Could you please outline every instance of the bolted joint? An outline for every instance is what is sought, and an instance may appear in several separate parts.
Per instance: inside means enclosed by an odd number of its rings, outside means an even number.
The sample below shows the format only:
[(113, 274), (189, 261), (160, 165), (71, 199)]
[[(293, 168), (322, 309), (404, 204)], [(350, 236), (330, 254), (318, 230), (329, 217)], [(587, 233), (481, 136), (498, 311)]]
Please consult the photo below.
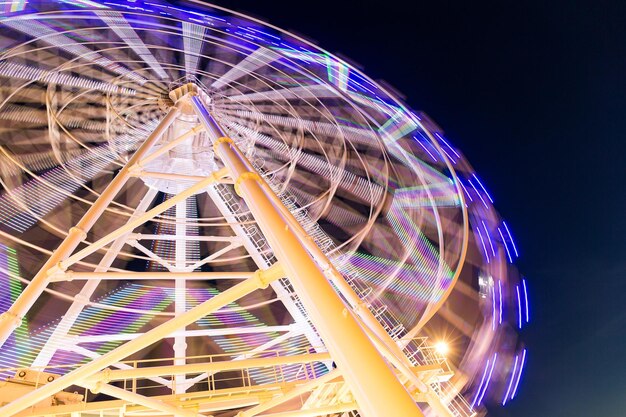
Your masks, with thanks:
[(254, 273), (253, 277), (254, 279), (257, 283), (258, 288), (263, 289), (267, 288), (269, 284), (263, 275), (263, 271), (261, 270), (256, 270)]
[(424, 395), (429, 403), (440, 401), (441, 401), (439, 397), (436, 392), (435, 393), (432, 389), (428, 389), (424, 394)]
[(215, 182), (218, 182), (229, 175), (229, 170), (225, 167), (222, 168), (212, 173), (210, 176)]
[(323, 263), (318, 262), (318, 264), (324, 275), (329, 276), (329, 275), (335, 278), (336, 278), (335, 274), (334, 273), (335, 270), (330, 263), (323, 262)]
[(75, 296), (74, 297), (75, 302), (84, 305), (88, 304), (90, 301), (89, 297), (88, 297), (85, 295), (80, 293)]
[(98, 381), (99, 382), (89, 384), (85, 384), (85, 387), (89, 389), (91, 393), (96, 394), (96, 395), (100, 393), (102, 385), (102, 382)]
[(187, 349), (188, 346), (186, 342), (182, 341), (178, 342), (176, 342), (173, 344), (173, 348), (176, 349), (180, 349), (184, 350)]
[(257, 173), (248, 171), (241, 174), (235, 181), (234, 187), (237, 194), (237, 195), (241, 196), (240, 183), (246, 180), (253, 180), (258, 182), (262, 182), (260, 177)]
[(74, 278), (74, 271), (70, 270), (69, 270), (65, 272), (64, 277), (67, 282), (72, 281)]
[(172, 90), (169, 94), (169, 98), (174, 102), (176, 106), (180, 109), (187, 98), (197, 95), (197, 91), (198, 87), (194, 83), (188, 82)]
[(231, 138), (227, 137), (220, 137), (215, 141), (213, 146), (214, 150), (215, 155), (216, 154), (218, 153), (217, 150), (218, 146), (222, 143), (226, 143), (233, 144), (234, 142)]
[(74, 226), (69, 229), (69, 233), (72, 234), (77, 234), (80, 236), (80, 240), (82, 241), (86, 239), (87, 235), (87, 234), (82, 228), (75, 226)]
[(281, 265), (277, 262), (270, 267), (264, 270), (260, 269), (254, 272), (253, 279), (256, 280), (257, 284), (259, 288), (264, 289), (272, 282), (276, 280), (285, 276), (284, 270)]
[(15, 328), (19, 327), (22, 323), (22, 317), (20, 317), (14, 313), (10, 312), (11, 311), (7, 311), (1, 314), (0, 315), (0, 322), (8, 322), (11, 326), (11, 327)]
[(353, 311), (358, 314), (369, 311), (369, 305), (365, 302), (359, 302), (354, 306)]
[(141, 162), (137, 162), (128, 168), (128, 171), (131, 176), (135, 176), (135, 177), (140, 175), (143, 169)]
[(49, 278), (55, 276), (53, 275), (64, 274), (67, 270), (68, 266), (65, 265), (63, 261), (59, 261), (58, 263), (49, 269), (48, 269), (46, 273)]
[(73, 271), (69, 270), (69, 271), (62, 269), (63, 265), (61, 261), (59, 263), (46, 271), (46, 274), (49, 280), (54, 281), (61, 281), (59, 280), (69, 281), (73, 280)]
[(111, 379), (111, 369), (109, 368), (104, 368), (101, 373), (101, 377), (100, 382), (105, 383), (109, 383)]

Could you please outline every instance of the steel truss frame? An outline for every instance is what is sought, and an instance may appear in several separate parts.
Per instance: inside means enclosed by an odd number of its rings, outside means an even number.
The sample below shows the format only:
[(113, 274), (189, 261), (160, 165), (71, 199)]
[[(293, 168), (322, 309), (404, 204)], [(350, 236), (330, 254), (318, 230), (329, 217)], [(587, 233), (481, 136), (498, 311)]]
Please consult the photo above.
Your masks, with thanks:
[[(50, 282), (85, 279), (86, 284), (34, 362), (33, 367), (45, 368), (57, 349), (74, 350), (92, 357), (92, 361), (0, 407), (2, 416), (78, 415), (115, 410), (121, 415), (131, 415), (151, 409), (163, 415), (191, 417), (221, 409), (252, 407), (239, 413), (238, 417), (267, 416), (313, 416), (358, 410), (366, 417), (423, 415), (415, 401), (427, 402), (441, 416), (453, 415), (428, 384), (442, 369), (412, 366), (398, 345), (381, 326), (373, 315), (231, 139), (227, 137), (209, 112), (195, 85), (184, 85), (170, 94), (177, 100), (166, 116), (138, 149), (67, 236), (7, 312), (0, 315), (0, 346), (5, 342)], [(166, 279), (174, 281), (179, 292), (184, 293), (186, 279), (240, 279), (239, 283), (189, 310), (182, 300), (176, 299), (176, 313), (173, 318), (144, 333), (131, 335), (110, 335), (127, 342), (101, 356), (80, 347), (79, 343), (100, 340), (96, 337), (70, 338), (66, 334), (101, 281), (110, 279)], [(271, 284), (297, 323), (292, 326), (277, 326), (261, 329), (228, 329), (229, 334), (254, 331), (283, 332), (280, 336), (246, 354), (218, 363), (187, 363), (185, 357), (186, 337), (217, 335), (220, 331), (187, 331), (185, 327), (254, 291)], [(186, 265), (186, 225), (177, 225), (175, 236), (138, 235), (133, 230), (173, 207), (182, 218), (185, 199), (199, 192), (207, 192), (233, 228), (235, 236), (229, 238), (202, 236), (196, 239), (228, 242), (227, 248), (244, 245), (259, 267), (256, 271), (235, 271), (228, 273), (192, 272), (199, 264)], [(146, 177), (193, 182), (191, 186), (148, 211), (157, 193), (149, 189), (125, 225), (76, 251), (88, 232), (131, 177)], [(334, 361), (338, 366), (325, 374), (305, 381), (276, 383), (185, 394), (188, 387), (219, 372), (294, 363), (324, 362), (329, 365)], [(202, 130), (207, 132), (224, 167), (205, 177), (143, 171), (143, 167)], [(221, 182), (231, 183), (247, 205), (278, 261), (270, 266), (255, 250), (244, 230), (233, 221), (233, 214), (219, 197), (214, 185)], [(130, 355), (164, 338), (175, 338), (173, 366), (138, 368), (121, 362)], [(131, 244), (167, 268), (170, 272), (107, 272), (125, 244)], [(107, 394), (120, 400), (31, 408), (36, 404), (74, 385)], [(323, 347), (318, 352), (301, 355), (254, 358), (255, 353), (264, 351), (297, 334), (305, 334), (312, 346)], [(202, 123), (155, 151), (149, 152), (183, 110), (191, 107)], [(314, 392), (329, 384), (340, 384), (346, 395), (329, 398), (316, 396), (300, 410), (275, 414), (261, 414), (302, 395)], [(174, 395), (166, 397), (151, 397), (110, 385), (109, 381), (147, 378), (173, 389)], [(176, 242), (176, 264), (168, 264), (139, 244), (139, 239), (170, 238)], [(106, 252), (94, 272), (75, 272), (69, 268), (97, 251)], [(277, 280), (287, 276), (310, 317), (304, 317)], [(186, 374), (200, 374), (187, 380)], [(209, 256), (212, 260), (226, 251)]]

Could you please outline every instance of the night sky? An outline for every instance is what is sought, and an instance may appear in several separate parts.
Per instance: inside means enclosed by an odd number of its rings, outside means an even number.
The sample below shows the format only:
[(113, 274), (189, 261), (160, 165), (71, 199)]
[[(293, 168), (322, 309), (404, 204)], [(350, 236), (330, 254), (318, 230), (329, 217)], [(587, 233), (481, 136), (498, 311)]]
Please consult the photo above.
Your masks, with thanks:
[(317, 41), (322, 48), (348, 57), (360, 64), (371, 78), (385, 80), (405, 95), (407, 104), (413, 109), (426, 111), (446, 132), (449, 139), (463, 151), (495, 197), (495, 205), (511, 227), (521, 253), (519, 269), (529, 278), (531, 325), (522, 335), (529, 350), (528, 366), (517, 398), (504, 408), (492, 407), (491, 416), (572, 417), (626, 417), (626, 236), (626, 1), (487, 2), (315, 1), (219, 1), (215, 3), (251, 14), (277, 26), (297, 32)]

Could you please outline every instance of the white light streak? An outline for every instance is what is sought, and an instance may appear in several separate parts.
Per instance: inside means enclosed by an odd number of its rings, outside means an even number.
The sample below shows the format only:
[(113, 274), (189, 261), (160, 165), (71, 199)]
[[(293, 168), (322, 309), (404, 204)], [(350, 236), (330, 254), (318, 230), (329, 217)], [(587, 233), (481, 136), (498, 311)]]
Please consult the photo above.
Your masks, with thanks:
[(148, 49), (142, 40), (138, 36), (134, 29), (130, 26), (121, 13), (112, 11), (100, 11), (95, 13), (122, 39), (130, 46), (141, 59), (149, 65), (152, 69), (161, 79), (165, 79), (170, 78)]
[(63, 34), (58, 33), (49, 27), (42, 23), (32, 19), (27, 20), (23, 19), (4, 19), (2, 24), (31, 36), (65, 51), (118, 74), (124, 76), (137, 82), (141, 85), (146, 82), (146, 79), (132, 72), (126, 68), (114, 62), (98, 53), (93, 51), (81, 44)]
[(513, 263), (511, 254), (509, 250), (508, 246), (500, 228), (498, 226), (498, 231), (501, 237), (503, 245), (504, 246), (510, 263)]
[(479, 399), (478, 400), (479, 407), (481, 403), (488, 387), (492, 376), (497, 359), (497, 353), (494, 353), (494, 356), (489, 375), (486, 382)]
[(202, 49), (205, 30), (206, 29), (202, 26), (186, 22), (182, 22), (183, 32), (185, 66), (186, 76), (188, 79), (195, 76), (198, 64), (200, 54)]
[(29, 66), (6, 61), (0, 62), (0, 76), (20, 79), (32, 81), (37, 81), (66, 86), (100, 91), (114, 93), (119, 93), (127, 95), (133, 95), (137, 92), (132, 89), (122, 87), (109, 83), (71, 75), (66, 73), (54, 71), (49, 71)]
[(258, 69), (259, 68), (272, 62), (280, 57), (280, 55), (269, 49), (261, 47), (252, 53), (233, 67), (218, 79), (212, 83), (211, 88), (219, 89), (244, 76)]
[(513, 370), (511, 374), (510, 382), (509, 383), (508, 388), (502, 402), (503, 407), (505, 405), (509, 396), (511, 389), (513, 385), (513, 381), (515, 380), (515, 375), (517, 367), (519, 357), (516, 354), (515, 358)]
[(524, 349), (523, 352), (521, 361), (520, 368), (513, 392), (510, 399), (514, 399), (516, 394), (521, 377), (523, 371), (524, 363), (525, 363), (526, 349)]

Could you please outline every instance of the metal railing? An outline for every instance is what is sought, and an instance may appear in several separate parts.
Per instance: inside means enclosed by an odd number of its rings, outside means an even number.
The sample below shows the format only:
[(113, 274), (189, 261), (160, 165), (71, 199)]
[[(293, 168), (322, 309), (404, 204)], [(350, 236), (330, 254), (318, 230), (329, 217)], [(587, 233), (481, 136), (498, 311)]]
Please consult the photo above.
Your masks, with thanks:
[[(188, 379), (181, 385), (187, 385), (194, 376), (200, 378), (191, 385), (201, 391), (214, 392), (222, 389), (245, 388), (259, 388), (267, 384), (284, 384), (296, 381), (300, 382), (318, 379), (320, 375), (315, 365), (319, 361), (312, 361), (272, 364), (271, 358), (281, 358), (309, 354), (309, 348), (291, 348), (287, 349), (265, 350), (261, 352), (246, 352), (192, 356), (185, 358), (187, 365), (206, 364), (209, 369), (211, 364), (230, 363), (252, 359), (269, 359), (263, 365), (244, 367), (245, 362), (241, 362), (243, 366), (239, 369), (233, 368), (222, 370), (196, 370), (184, 373)], [(175, 376), (181, 373), (167, 375), (163, 374), (158, 377), (137, 376), (115, 379), (115, 385), (124, 390), (149, 396), (160, 395), (174, 395), (176, 391)], [(12, 379), (32, 381), (35, 389), (46, 383), (46, 378), (56, 379), (59, 375), (64, 374), (75, 368), (77, 365), (55, 365), (46, 367), (22, 368), (17, 367), (0, 369), (0, 372), (16, 376)], [(172, 358), (147, 359), (124, 361), (116, 364), (115, 368), (126, 370), (148, 370), (155, 367), (175, 365), (178, 358)], [(254, 383), (253, 373), (258, 370), (263, 370), (264, 375), (271, 375), (271, 379), (267, 379), (262, 385)], [(95, 397), (85, 388), (73, 386), (69, 388), (84, 395), (84, 402), (92, 401)], [(290, 367), (298, 369), (296, 380), (285, 376), (294, 374), (286, 369)], [(98, 375), (102, 377), (102, 381), (107, 382), (109, 370), (104, 369)], [(163, 379), (167, 381), (167, 386), (162, 383)]]
[[(296, 198), (280, 184), (276, 181), (275, 177), (266, 173), (260, 165), (255, 167), (281, 201), (316, 244), (333, 262), (338, 267), (346, 261), (347, 255), (339, 250), (332, 239), (324, 232), (317, 222), (313, 221), (309, 215), (307, 210), (298, 206)], [(343, 274), (345, 280), (369, 309), (387, 333), (397, 342), (407, 334), (406, 328), (387, 306), (377, 299), (368, 299), (374, 290), (362, 280), (356, 270)], [(419, 337), (411, 340), (405, 346), (403, 350), (410, 363), (414, 366), (437, 364), (442, 367), (441, 372), (451, 372), (447, 359), (439, 354), (433, 346), (429, 344), (427, 337)], [(443, 403), (454, 417), (470, 417), (476, 414), (462, 394), (451, 384), (447, 382), (437, 382), (431, 385)], [(358, 413), (355, 411), (343, 414), (352, 417), (357, 417)]]

